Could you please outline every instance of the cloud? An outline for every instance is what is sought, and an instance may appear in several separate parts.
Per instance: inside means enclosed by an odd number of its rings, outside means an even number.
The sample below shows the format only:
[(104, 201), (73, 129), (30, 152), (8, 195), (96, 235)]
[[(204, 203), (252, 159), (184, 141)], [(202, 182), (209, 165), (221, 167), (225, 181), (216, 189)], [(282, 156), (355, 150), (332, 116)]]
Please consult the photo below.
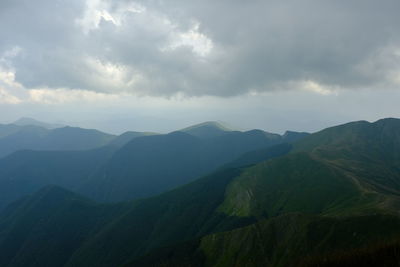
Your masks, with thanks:
[(148, 0), (130, 1), (93, 0), (49, 1), (7, 0), (0, 3), (0, 56), (0, 67), (15, 77), (15, 82), (28, 89), (35, 90), (60, 90), (71, 89), (110, 94), (126, 94), (170, 97), (178, 94), (188, 96), (231, 96), (277, 90), (309, 90), (322, 94), (329, 94), (332, 90), (399, 86), (400, 81), (400, 31), (399, 0), (374, 1), (370, 0), (340, 1), (330, 0), (326, 1), (312, 0), (299, 1), (257, 0), (253, 1), (225, 0), (218, 1)]
[(5, 89), (0, 87), (0, 103), (5, 104), (17, 104), (21, 103), (21, 100), (17, 97), (11, 94), (6, 90)]

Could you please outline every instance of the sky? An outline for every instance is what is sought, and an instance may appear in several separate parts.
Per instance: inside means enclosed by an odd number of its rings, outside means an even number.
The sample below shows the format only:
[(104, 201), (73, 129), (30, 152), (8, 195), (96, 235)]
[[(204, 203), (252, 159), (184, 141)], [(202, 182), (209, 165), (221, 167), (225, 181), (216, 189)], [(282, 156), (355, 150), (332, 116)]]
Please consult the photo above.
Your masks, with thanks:
[(135, 0), (37, 0), (1, 0), (0, 5), (0, 123), (9, 123), (21, 117), (31, 117), (41, 120), (89, 128), (97, 128), (114, 134), (129, 130), (166, 132), (205, 121), (221, 121), (237, 129), (259, 128), (272, 132), (282, 133), (286, 130), (306, 131), (313, 132), (326, 127), (355, 120), (375, 120), (386, 117), (400, 117), (400, 95), (400, 0), (324, 0), (254, 0), (250, 1), (234, 0)]

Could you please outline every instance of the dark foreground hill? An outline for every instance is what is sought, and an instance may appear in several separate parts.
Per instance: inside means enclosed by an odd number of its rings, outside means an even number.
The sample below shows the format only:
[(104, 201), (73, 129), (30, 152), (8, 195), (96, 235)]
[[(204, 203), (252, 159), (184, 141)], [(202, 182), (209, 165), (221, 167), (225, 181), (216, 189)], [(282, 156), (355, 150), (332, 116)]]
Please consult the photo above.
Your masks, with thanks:
[[(272, 154), (256, 165), (241, 167), (233, 163), (205, 177), (161, 195), (132, 202), (109, 205), (100, 205), (56, 187), (52, 187), (10, 205), (0, 216), (0, 246), (6, 253), (0, 253), (1, 266), (129, 266), (306, 266), (310, 264), (352, 262), (361, 254), (365, 256), (376, 255), (380, 263), (389, 262), (397, 255), (393, 252), (400, 237), (400, 218), (398, 212), (400, 197), (398, 192), (400, 143), (400, 120), (386, 119), (374, 123), (357, 122), (327, 129), (296, 142), (290, 154)], [(237, 163), (255, 163), (255, 159), (261, 160), (259, 153), (248, 153), (251, 160), (242, 157)], [(66, 227), (66, 234), (61, 226), (71, 221)], [(264, 153), (271, 153), (268, 148)]]

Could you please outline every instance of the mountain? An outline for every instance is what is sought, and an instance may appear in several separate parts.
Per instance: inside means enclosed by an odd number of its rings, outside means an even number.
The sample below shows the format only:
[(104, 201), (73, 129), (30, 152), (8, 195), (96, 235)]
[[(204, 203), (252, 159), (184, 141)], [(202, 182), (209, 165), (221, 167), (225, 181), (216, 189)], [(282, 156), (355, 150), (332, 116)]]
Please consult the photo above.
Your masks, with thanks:
[[(269, 148), (247, 153), (234, 163), (229, 163), (206, 176), (157, 196), (124, 203), (103, 205), (90, 202), (83, 210), (84, 197), (72, 204), (68, 201), (57, 201), (57, 195), (66, 196), (65, 191), (51, 187), (55, 200), (46, 200), (41, 192), (13, 203), (0, 214), (0, 248), (7, 253), (0, 253), (0, 263), (5, 266), (21, 266), (33, 263), (39, 266), (53, 265), (66, 266), (286, 266), (321, 266), (326, 258), (332, 262), (351, 261), (362, 254), (367, 258), (373, 255), (379, 256), (380, 263), (392, 261), (396, 255), (393, 250), (400, 239), (400, 217), (397, 210), (400, 205), (400, 195), (398, 191), (400, 148), (400, 119), (384, 119), (373, 123), (365, 122), (355, 122), (326, 129), (298, 140), (290, 145), (276, 143)], [(222, 140), (232, 147), (232, 140), (247, 140), (248, 144), (253, 144), (255, 137), (266, 136), (263, 132), (256, 131), (239, 134), (233, 131), (226, 140), (225, 135), (205, 140), (181, 132), (159, 136), (137, 137), (115, 153), (111, 161), (121, 156), (122, 150), (132, 157), (137, 150), (139, 159), (147, 157), (146, 153), (159, 156), (162, 162), (170, 159), (172, 155), (178, 155), (177, 160), (186, 160), (190, 155), (186, 149), (196, 147), (200, 143), (202, 149), (211, 149), (204, 144), (221, 145), (214, 152), (226, 147), (221, 144)], [(38, 252), (55, 249), (71, 244), (60, 257)], [(73, 224), (66, 226), (66, 236), (54, 227), (73, 220)], [(167, 154), (162, 148), (164, 144), (175, 144)], [(146, 169), (158, 168), (158, 164), (146, 165)], [(238, 144), (231, 151), (239, 150), (244, 141)], [(127, 164), (115, 165), (118, 170)], [(167, 177), (169, 169), (162, 169)], [(121, 192), (110, 189), (110, 193)], [(378, 252), (382, 248), (389, 252)], [(41, 203), (48, 203), (49, 209)]]
[(0, 158), (8, 155), (16, 151), (29, 149), (32, 150), (84, 150), (91, 149), (106, 145), (116, 137), (96, 130), (77, 128), (78, 127), (64, 127), (50, 130), (42, 127), (29, 125), (27, 126), (5, 125), (0, 125)]
[(157, 135), (157, 133), (149, 132), (142, 132), (128, 131), (114, 138), (110, 143), (110, 145), (115, 145), (113, 146), (121, 147), (125, 145), (131, 141), (135, 138), (144, 136)]
[(90, 175), (110, 158), (116, 149), (110, 145), (105, 147), (84, 151), (35, 151), (25, 150), (16, 152), (0, 160), (0, 210), (13, 201), (17, 199), (32, 193), (47, 185), (57, 185), (78, 192), (85, 183)]
[[(333, 255), (345, 255), (348, 262), (361, 262), (358, 253), (370, 258), (369, 253), (380, 256), (380, 262), (393, 262), (396, 258), (396, 254), (392, 253), (393, 241), (400, 240), (398, 207), (400, 203), (400, 195), (397, 188), (399, 179), (400, 119), (386, 119), (371, 123), (361, 121), (330, 128), (308, 136), (294, 144), (294, 149), (287, 155), (247, 168), (227, 185), (223, 201), (216, 210), (230, 217), (256, 218), (258, 222), (245, 227), (206, 236), (156, 250), (127, 266), (315, 266), (324, 266), (324, 258)], [(341, 262), (341, 256), (332, 257), (332, 262)], [(382, 247), (388, 250), (378, 252)]]
[(3, 131), (3, 135), (0, 139), (0, 158), (10, 154), (19, 150), (28, 149), (32, 149), (36, 148), (41, 140), (48, 134), (49, 130), (41, 127), (35, 126), (17, 126), (13, 125), (11, 126), (7, 125), (3, 125), (0, 127)]
[[(228, 181), (238, 173), (234, 170), (216, 174), (184, 188), (150, 199), (132, 203), (113, 205), (95, 205), (72, 193), (65, 194), (65, 190), (54, 187), (46, 188), (30, 197), (21, 200), (9, 206), (0, 216), (0, 246), (6, 253), (0, 253), (0, 262), (2, 266), (25, 266), (31, 262), (35, 262), (36, 266), (51, 266), (54, 262), (50, 261), (53, 257), (58, 266), (118, 266), (131, 258), (171, 241), (179, 240), (207, 233), (216, 228), (223, 230), (243, 224), (240, 218), (236, 223), (234, 218), (218, 215), (214, 211), (223, 196), (223, 189)], [(70, 251), (62, 252), (70, 256), (50, 255), (46, 252), (51, 251), (66, 246)], [(105, 217), (106, 224), (96, 221)], [(107, 215), (114, 212), (115, 216), (111, 217)], [(46, 251), (44, 255), (36, 251)], [(177, 220), (177, 216), (183, 217)]]
[(24, 117), (22, 117), (11, 124), (13, 124), (19, 126), (36, 126), (48, 129), (53, 129), (58, 128), (65, 127), (65, 125), (57, 124), (53, 124), (40, 121), (36, 120), (32, 118)]
[(219, 122), (211, 121), (210, 121), (198, 124), (182, 129), (179, 131), (201, 138), (207, 138), (220, 136), (225, 134), (228, 132), (233, 131)]
[(347, 174), (356, 177), (358, 183), (364, 188), (370, 187), (381, 192), (390, 192), (398, 195), (400, 187), (400, 175), (399, 171), (400, 165), (400, 119), (387, 118), (371, 123), (364, 121), (350, 123), (336, 127), (326, 129), (315, 134), (312, 138), (308, 137), (304, 138), (299, 143), (295, 145), (294, 151), (306, 151), (315, 157), (321, 159), (325, 162)]
[(250, 151), (263, 149), (286, 141), (280, 135), (266, 133), (260, 130), (254, 130), (246, 132), (228, 132), (223, 135), (206, 138), (201, 138), (179, 131), (164, 135), (143, 136), (134, 139), (116, 152), (110, 160), (91, 177), (82, 193), (94, 199), (101, 201), (119, 201), (146, 197), (158, 194), (187, 183), (210, 172)]
[[(19, 151), (0, 160), (0, 209), (17, 198), (33, 192), (43, 186), (52, 184), (57, 185), (100, 201), (119, 201), (151, 196), (164, 192), (177, 186), (182, 185), (210, 172), (235, 159), (250, 151), (264, 149), (286, 141), (283, 137), (258, 130), (246, 132), (229, 132), (225, 135), (212, 138), (203, 139), (181, 132), (175, 132), (165, 135), (156, 135), (148, 133), (128, 132), (109, 141), (113, 137), (94, 130), (66, 127), (49, 131), (35, 126), (25, 126), (25, 130), (0, 140), (0, 149), (3, 140), (14, 140), (8, 143), (15, 151), (17, 144), (19, 149), (24, 149), (34, 144), (37, 151)], [(245, 164), (257, 162), (266, 156), (286, 153), (292, 148), (288, 146), (274, 152), (244, 157), (250, 161)], [(19, 136), (23, 134), (28, 135), (23, 138), (28, 143), (21, 143)], [(26, 131), (26, 127), (38, 132), (36, 135)], [(105, 144), (109, 145), (99, 148), (92, 148)]]
[[(218, 207), (224, 199), (225, 188), (233, 178), (240, 175), (241, 170), (237, 168), (231, 168), (218, 171), (185, 186), (152, 198), (117, 204), (97, 204), (73, 193), (55, 186), (48, 186), (31, 196), (26, 197), (11, 204), (0, 213), (0, 248), (7, 248), (6, 253), (0, 253), (0, 263), (5, 266), (117, 266), (146, 253), (158, 247), (219, 231), (233, 229), (253, 222), (253, 218), (243, 218), (227, 216), (217, 211)], [(66, 251), (58, 251), (66, 246)], [(52, 252), (51, 256), (46, 252)]]
[[(382, 252), (373, 254), (377, 258), (371, 258), (369, 254), (378, 248), (386, 246), (385, 241), (390, 245), (394, 242), (389, 240), (396, 240), (397, 249), (400, 238), (400, 220), (398, 216), (382, 214), (336, 218), (294, 213), (279, 216), (275, 218), (260, 221), (254, 224), (229, 231), (216, 233), (197, 239), (158, 249), (144, 256), (125, 265), (138, 267), (151, 266), (256, 266), (351, 266), (397, 266), (398, 260), (395, 264), (381, 265), (386, 261), (392, 262), (399, 258), (397, 251), (389, 253)], [(371, 261), (362, 260), (363, 264), (357, 265), (333, 265), (335, 261), (340, 263), (344, 262), (343, 255), (347, 255), (348, 261), (355, 257), (352, 253), (359, 253), (360, 247), (364, 252), (363, 256)]]
[(86, 129), (75, 127), (65, 127), (52, 130), (39, 142), (39, 148), (36, 150), (86, 150), (104, 146), (110, 143), (115, 137), (114, 135), (104, 133), (97, 130), (91, 129)]
[(283, 135), (282, 137), (287, 141), (285, 142), (294, 142), (305, 137), (309, 135), (309, 133), (305, 132), (304, 132), (286, 131)]
[(47, 186), (31, 197), (22, 199), (12, 205), (2, 213), (0, 220), (0, 261), (0, 266), (62, 266), (72, 255), (76, 248), (84, 242), (91, 233), (99, 229), (115, 216), (119, 214), (119, 207), (115, 206), (101, 206), (89, 200), (58, 187), (52, 186)]
[(15, 133), (21, 130), (21, 127), (13, 124), (0, 124), (0, 138), (2, 138)]

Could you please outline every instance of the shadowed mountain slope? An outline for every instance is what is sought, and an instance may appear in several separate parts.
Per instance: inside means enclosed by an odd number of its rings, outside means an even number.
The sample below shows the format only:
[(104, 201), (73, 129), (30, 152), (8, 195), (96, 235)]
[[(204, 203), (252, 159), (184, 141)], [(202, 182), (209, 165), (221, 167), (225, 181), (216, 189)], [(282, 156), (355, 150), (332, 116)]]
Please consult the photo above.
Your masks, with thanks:
[[(187, 183), (198, 177), (211, 172), (222, 165), (252, 150), (264, 149), (286, 141), (278, 135), (271, 135), (259, 130), (246, 132), (230, 132), (224, 135), (213, 138), (201, 139), (182, 132), (175, 132), (165, 135), (150, 135), (145, 133), (129, 132), (113, 139), (108, 146), (88, 151), (19, 151), (0, 160), (0, 208), (21, 196), (31, 193), (43, 186), (53, 184), (61, 186), (100, 201), (117, 201), (134, 199), (154, 195)], [(94, 145), (98, 140), (93, 139), (91, 145), (87, 139), (93, 138), (92, 131), (87, 131), (84, 138), (80, 128), (62, 128), (54, 130), (50, 133), (43, 128), (33, 127), (34, 130), (42, 131), (49, 146), (41, 146), (49, 150), (56, 143), (60, 148), (67, 147), (72, 148), (74, 142), (78, 139), (90, 146)], [(284, 150), (270, 153), (272, 155), (287, 153), (290, 149), (289, 147)], [(250, 163), (259, 158), (250, 159), (246, 156)], [(10, 144), (18, 144), (18, 138)], [(261, 153), (260, 158), (267, 156)], [(65, 141), (58, 143), (58, 139)]]
[(19, 151), (5, 158), (0, 160), (0, 210), (6, 205), (15, 200), (21, 197), (32, 193), (47, 185), (58, 185), (77, 192), (85, 183), (88, 178), (92, 173), (109, 159), (116, 149), (112, 147), (104, 147), (86, 151)]
[(31, 197), (24, 198), (9, 206), (6, 210), (1, 213), (0, 224), (0, 266), (62, 266), (72, 255), (76, 248), (80, 246), (90, 234), (97, 231), (111, 219), (121, 213), (122, 207), (118, 206), (104, 206), (96, 204), (80, 196), (55, 186), (47, 186)]
[[(190, 184), (153, 198), (113, 205), (99, 205), (57, 187), (52, 186), (40, 191), (32, 196), (20, 200), (8, 206), (0, 215), (0, 246), (6, 246), (18, 232), (21, 236), (16, 245), (9, 247), (6, 254), (0, 256), (0, 261), (6, 266), (22, 266), (18, 263), (25, 264), (35, 262), (32, 266), (50, 266), (56, 262), (61, 266), (112, 266), (119, 265), (161, 246), (168, 245), (201, 236), (210, 233), (232, 229), (255, 222), (253, 218), (244, 218), (225, 215), (217, 210), (224, 198), (225, 188), (233, 178), (239, 176), (243, 170), (232, 168), (219, 171), (196, 181)], [(60, 257), (57, 253), (53, 258), (46, 254), (38, 253), (37, 249), (41, 251), (52, 251), (71, 243), (73, 244), (73, 252), (71, 247)], [(66, 231), (72, 235), (63, 235), (59, 231), (64, 224), (72, 220), (73, 224), (66, 226)], [(65, 194), (74, 200), (74, 205), (57, 200), (58, 198), (65, 199)], [(43, 192), (52, 195), (54, 199), (42, 198)], [(50, 242), (44, 242), (43, 239), (56, 241), (56, 247)], [(267, 153), (266, 159), (273, 157), (274, 153)], [(38, 248), (25, 245), (28, 244), (38, 244)], [(59, 224), (61, 228), (52, 229)], [(39, 213), (32, 217), (32, 213)]]
[(250, 151), (264, 149), (277, 144), (284, 143), (285, 139), (278, 135), (269, 134), (259, 130), (255, 130), (247, 132), (230, 132), (223, 135), (205, 139), (196, 137), (183, 132), (173, 132), (169, 134), (140, 137), (134, 139), (115, 153), (111, 160), (96, 172), (83, 190), (84, 194), (101, 201), (117, 201), (145, 197), (157, 194), (192, 181), (196, 178), (204, 175)]
[(147, 132), (139, 132), (129, 131), (120, 135), (113, 139), (110, 143), (110, 145), (115, 145), (113, 146), (121, 147), (125, 145), (134, 139), (138, 137), (154, 135), (157, 135), (157, 133)]

